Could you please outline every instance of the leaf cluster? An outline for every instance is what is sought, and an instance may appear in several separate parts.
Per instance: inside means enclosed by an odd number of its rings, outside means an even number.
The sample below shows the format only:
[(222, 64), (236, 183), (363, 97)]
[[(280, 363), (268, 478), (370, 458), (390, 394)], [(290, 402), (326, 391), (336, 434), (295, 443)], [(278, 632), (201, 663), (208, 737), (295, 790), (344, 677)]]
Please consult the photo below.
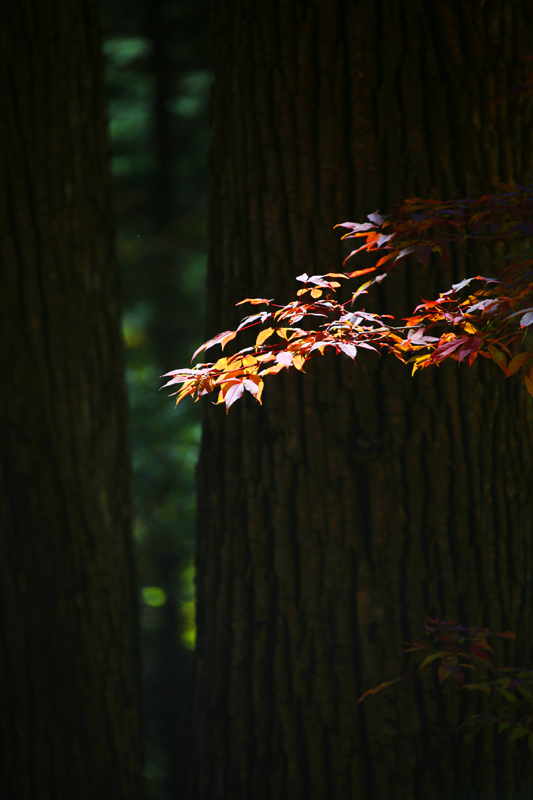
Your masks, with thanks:
[(406, 652), (415, 652), (423, 658), (416, 670), (408, 676), (387, 681), (369, 690), (359, 698), (358, 704), (368, 696), (379, 692), (392, 685), (410, 680), (432, 666), (437, 668), (438, 682), (442, 683), (450, 676), (458, 682), (462, 688), (470, 692), (477, 691), (488, 697), (489, 713), (472, 716), (465, 724), (474, 724), (479, 726), (496, 724), (499, 732), (507, 732), (508, 741), (527, 736), (529, 745), (533, 751), (533, 669), (498, 666), (495, 662), (495, 654), (489, 640), (495, 637), (510, 640), (516, 638), (512, 631), (492, 632), (486, 628), (469, 628), (451, 621), (429, 618), (423, 629), (429, 643), (412, 643), (406, 646)]
[[(446, 202), (434, 199), (409, 198), (386, 217), (375, 211), (362, 223), (345, 222), (337, 226), (347, 231), (342, 238), (358, 240), (345, 262), (363, 251), (379, 256), (375, 265), (364, 269), (310, 276), (305, 273), (295, 279), (302, 284), (292, 301), (282, 306), (267, 298), (250, 298), (240, 302), (264, 307), (262, 311), (246, 316), (235, 330), (224, 331), (199, 347), (192, 358), (218, 344), (223, 349), (242, 331), (254, 327), (260, 328), (254, 345), (211, 363), (198, 363), (194, 368), (170, 371), (165, 387), (179, 385), (176, 402), (191, 394), (195, 399), (218, 391), (217, 403), (224, 403), (227, 411), (246, 391), (261, 403), (265, 377), (293, 367), (301, 372), (309, 359), (327, 352), (346, 355), (354, 362), (359, 349), (390, 353), (403, 362), (412, 364), (412, 373), (450, 359), (472, 365), (478, 356), (493, 360), (507, 377), (519, 372), (527, 390), (533, 397), (533, 251), (528, 241), (533, 234), (533, 186), (500, 186), (497, 194)], [(472, 240), (511, 242), (512, 250), (497, 278), (478, 275), (464, 279), (432, 300), (423, 300), (409, 316), (398, 322), (391, 315), (369, 312), (360, 304), (370, 287), (385, 280), (390, 270), (410, 255), (426, 266), (434, 253), (448, 259), (451, 245)], [(342, 281), (363, 277), (367, 278), (344, 303), (334, 296)]]

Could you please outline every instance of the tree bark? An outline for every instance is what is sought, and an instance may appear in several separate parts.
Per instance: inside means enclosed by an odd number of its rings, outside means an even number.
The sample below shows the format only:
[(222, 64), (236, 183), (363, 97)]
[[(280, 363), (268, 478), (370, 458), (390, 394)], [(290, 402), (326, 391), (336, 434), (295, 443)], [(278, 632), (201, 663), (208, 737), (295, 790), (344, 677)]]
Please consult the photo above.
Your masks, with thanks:
[(0, 681), (2, 692), (0, 767), (0, 796), (16, 800), (80, 800), (140, 798), (141, 770), (136, 603), (130, 522), (129, 465), (120, 319), (119, 269), (115, 257), (97, 2), (90, 0), (19, 0), (0, 11), (0, 83), (3, 108), (0, 124), (0, 237), (3, 263), (1, 305), (4, 389), (0, 396), (1, 463), (0, 480), (0, 612), (1, 616)]
[[(367, 358), (354, 367), (346, 359), (318, 358), (301, 374), (268, 380), (262, 410), (251, 400), (232, 408), (228, 416), (207, 404), (199, 474), (198, 635), (194, 691), (192, 796), (197, 800), (467, 799), (520, 800), (532, 794), (531, 772), (527, 750), (457, 725), (472, 708), (464, 694), (439, 688), (432, 676), (354, 704), (366, 689), (408, 671), (401, 643), (418, 639), (422, 632), (410, 615), (423, 621), (429, 613), (519, 633), (523, 650), (505, 653), (510, 662), (530, 664), (532, 503), (531, 490), (532, 401), (517, 382), (505, 382), (490, 363), (469, 370), (452, 365), (415, 375), (391, 359)], [(214, 92), (209, 285), (209, 334), (234, 327), (240, 312), (233, 304), (244, 297), (291, 297), (296, 274), (337, 271), (342, 255), (333, 224), (392, 207), (407, 196), (465, 197), (493, 188), (494, 181), (524, 180), (531, 168), (531, 114), (523, 104), (491, 106), (507, 87), (521, 82), (533, 26), (529, 3), (384, 0), (379, 2), (215, 0), (213, 7)], [(490, 265), (490, 252), (461, 254), (449, 267), (435, 263), (424, 273), (410, 265), (386, 280), (379, 299), (387, 310), (406, 315), (421, 296), (445, 290), (454, 278)]]
[[(193, 718), (194, 774), (192, 798), (215, 800), (433, 800), (521, 800), (532, 793), (528, 750), (458, 725), (473, 709), (464, 694), (439, 686), (431, 675), (355, 704), (364, 690), (409, 671), (401, 643), (418, 639), (427, 614), (518, 632), (523, 650), (506, 652), (507, 660), (528, 664), (531, 657), (532, 403), (518, 382), (505, 382), (491, 363), (470, 369), (450, 365), (415, 375), (391, 358), (368, 357), (354, 367), (344, 358), (316, 358), (305, 374), (267, 379), (262, 410), (251, 399), (231, 408), (228, 416), (207, 403), (199, 474), (198, 629)], [(208, 334), (233, 328), (243, 312), (233, 304), (244, 297), (274, 297), (283, 302), (293, 296), (296, 274), (338, 271), (343, 256), (333, 224), (390, 208), (408, 196), (459, 198), (491, 190), (495, 181), (524, 181), (531, 166), (531, 115), (524, 104), (491, 106), (509, 86), (520, 83), (533, 28), (532, 10), (528, 2), (385, 0), (373, 3), (311, 0), (215, 0), (213, 10), (214, 83)], [(406, 316), (420, 298), (447, 289), (454, 278), (491, 266), (489, 251), (459, 255), (450, 266), (434, 263), (425, 273), (413, 265), (395, 270), (372, 303)]]

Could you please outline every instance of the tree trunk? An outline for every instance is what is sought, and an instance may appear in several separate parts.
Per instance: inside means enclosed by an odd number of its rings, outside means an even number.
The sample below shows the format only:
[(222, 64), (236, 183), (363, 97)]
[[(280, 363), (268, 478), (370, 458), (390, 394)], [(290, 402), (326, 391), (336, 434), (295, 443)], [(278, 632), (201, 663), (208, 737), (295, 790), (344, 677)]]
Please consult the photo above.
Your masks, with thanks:
[[(449, 365), (415, 375), (393, 359), (369, 356), (354, 367), (345, 357), (315, 359), (302, 374), (267, 379), (262, 410), (251, 398), (224, 412), (207, 404), (199, 475), (198, 628), (193, 724), (195, 776), (191, 795), (197, 800), (467, 800), (522, 800), (532, 794), (528, 749), (457, 725), (472, 708), (464, 695), (428, 676), (355, 704), (364, 690), (409, 671), (401, 643), (418, 639), (423, 632), (410, 615), (422, 621), (431, 614), (518, 632), (523, 650), (506, 658), (524, 663), (531, 657), (531, 630), (532, 432), (531, 402), (518, 382), (505, 382), (492, 363), (471, 369)], [(213, 10), (214, 88), (208, 334), (232, 328), (243, 312), (233, 304), (244, 297), (275, 297), (284, 302), (294, 295), (296, 274), (338, 271), (342, 258), (334, 223), (356, 219), (415, 195), (454, 199), (492, 189), (495, 181), (523, 180), (530, 165), (530, 129), (523, 104), (491, 106), (509, 85), (520, 83), (533, 31), (532, 9), (527, 2), (384, 0), (374, 3), (310, 0), (216, 0)], [(458, 256), (450, 267), (433, 263), (424, 275), (412, 265), (396, 269), (372, 303), (406, 316), (420, 297), (445, 290), (454, 278), (491, 266), (489, 252)]]
[(11, 800), (123, 800), (141, 797), (141, 762), (135, 585), (130, 528), (129, 467), (120, 313), (119, 269), (115, 258), (97, 3), (90, 0), (19, 0), (0, 11), (0, 82), (3, 105), (0, 127), (0, 236), (3, 262), (1, 312), (5, 386), (0, 399), (1, 452), (0, 493), (0, 607), (1, 611), (0, 680), (2, 691), (0, 770), (0, 795)]

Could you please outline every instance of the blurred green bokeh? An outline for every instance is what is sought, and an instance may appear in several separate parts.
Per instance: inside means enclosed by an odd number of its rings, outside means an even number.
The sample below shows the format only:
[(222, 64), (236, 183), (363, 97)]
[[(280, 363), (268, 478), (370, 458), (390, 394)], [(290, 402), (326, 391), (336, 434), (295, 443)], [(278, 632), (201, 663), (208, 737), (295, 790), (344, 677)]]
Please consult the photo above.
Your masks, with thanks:
[(123, 276), (124, 313), (123, 327), (127, 353), (127, 380), (130, 402), (130, 436), (133, 476), (134, 525), (140, 598), (146, 742), (146, 776), (149, 800), (172, 800), (181, 794), (187, 778), (185, 753), (187, 709), (195, 635), (194, 618), (194, 535), (195, 513), (194, 473), (200, 438), (200, 407), (188, 402), (176, 408), (165, 392), (159, 392), (161, 374), (189, 362), (190, 355), (203, 339), (203, 305), (205, 293), (208, 123), (208, 103), (212, 78), (208, 55), (208, 4), (203, 0), (192, 4), (179, 0), (103, 0), (104, 39), (112, 171), (115, 178), (118, 250)]

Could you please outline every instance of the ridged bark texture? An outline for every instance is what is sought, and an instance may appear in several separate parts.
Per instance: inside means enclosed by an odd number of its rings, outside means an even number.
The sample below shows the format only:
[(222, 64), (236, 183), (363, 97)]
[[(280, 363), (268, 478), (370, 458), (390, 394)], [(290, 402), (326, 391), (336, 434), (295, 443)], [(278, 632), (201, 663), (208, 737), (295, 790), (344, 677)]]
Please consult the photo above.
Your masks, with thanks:
[(2, 699), (0, 714), (0, 796), (13, 800), (122, 800), (141, 797), (141, 764), (135, 588), (130, 531), (129, 464), (120, 316), (119, 268), (115, 258), (97, 3), (90, 0), (22, 0), (6, 4), (0, 13), (0, 153), (0, 237), (2, 257), (1, 325), (3, 390), (0, 394), (0, 519), (0, 683)]
[[(422, 631), (410, 615), (422, 621), (430, 614), (517, 632), (523, 647), (504, 654), (509, 663), (531, 664), (532, 491), (532, 402), (518, 381), (505, 381), (494, 365), (485, 363), (471, 369), (449, 365), (415, 375), (391, 358), (363, 357), (355, 367), (344, 357), (315, 359), (302, 374), (267, 379), (262, 410), (249, 397), (228, 412), (207, 405), (199, 475), (198, 634), (193, 721), (194, 775), (192, 798), (202, 800), (526, 800), (533, 789), (528, 749), (468, 728), (456, 731), (465, 714), (484, 708), (431, 676), (370, 698), (356, 709), (357, 698), (370, 687), (409, 671), (401, 643), (419, 639)], [(458, 198), (493, 190), (493, 183), (531, 178), (531, 113), (522, 101), (492, 106), (507, 87), (522, 82), (533, 35), (533, 9), (529, 2), (381, 0), (372, 3), (335, 0), (215, 0), (213, 7), (214, 88), (208, 334), (233, 328), (243, 312), (233, 304), (244, 297), (274, 297), (283, 302), (294, 296), (296, 275), (338, 271), (343, 257), (334, 224), (384, 210), (410, 196)], [(434, 296), (458, 277), (492, 268), (490, 251), (463, 251), (449, 266), (434, 261), (425, 272), (414, 265), (399, 266), (367, 304), (407, 316), (420, 297)]]

